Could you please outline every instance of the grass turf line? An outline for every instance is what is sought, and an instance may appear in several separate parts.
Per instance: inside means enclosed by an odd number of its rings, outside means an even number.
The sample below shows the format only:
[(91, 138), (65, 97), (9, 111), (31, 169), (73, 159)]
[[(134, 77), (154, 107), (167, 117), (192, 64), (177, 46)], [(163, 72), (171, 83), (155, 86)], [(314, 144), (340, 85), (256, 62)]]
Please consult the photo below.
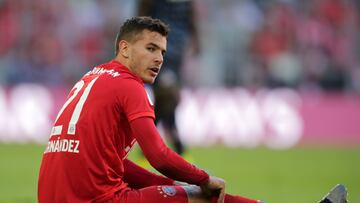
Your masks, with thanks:
[[(208, 148), (193, 148), (189, 151), (196, 165), (206, 170), (211, 174), (224, 178), (227, 182), (227, 192), (264, 200), (268, 203), (307, 203), (316, 202), (337, 183), (344, 183), (348, 188), (350, 202), (360, 202), (360, 163), (359, 159), (360, 155), (360, 149), (348, 149), (310, 148), (298, 148), (287, 150), (276, 151), (262, 148), (251, 149), (227, 148), (219, 146)], [(37, 180), (42, 154), (46, 146), (27, 144), (0, 144), (0, 203), (33, 203), (37, 202), (36, 194), (37, 190)], [(130, 157), (134, 159), (137, 155), (133, 152)]]

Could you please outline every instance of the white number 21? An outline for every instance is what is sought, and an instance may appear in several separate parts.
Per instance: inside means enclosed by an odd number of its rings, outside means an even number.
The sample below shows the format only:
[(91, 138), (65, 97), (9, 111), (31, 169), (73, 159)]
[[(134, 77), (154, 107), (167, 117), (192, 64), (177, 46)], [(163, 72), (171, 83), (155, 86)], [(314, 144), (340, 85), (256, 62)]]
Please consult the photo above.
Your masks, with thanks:
[[(62, 107), (57, 116), (55, 122), (56, 123), (58, 119), (61, 115), (67, 106), (70, 104), (83, 88), (85, 88), (85, 89), (81, 95), (81, 96), (74, 109), (70, 120), (68, 125), (67, 134), (72, 135), (74, 135), (76, 131), (76, 123), (77, 123), (80, 116), (81, 111), (93, 85), (98, 78), (97, 76), (90, 81), (85, 83), (82, 79), (76, 83), (72, 90), (73, 92), (72, 96), (68, 98), (68, 99)], [(52, 129), (51, 136), (61, 134), (62, 129), (62, 125), (58, 125), (60, 126), (54, 126)]]

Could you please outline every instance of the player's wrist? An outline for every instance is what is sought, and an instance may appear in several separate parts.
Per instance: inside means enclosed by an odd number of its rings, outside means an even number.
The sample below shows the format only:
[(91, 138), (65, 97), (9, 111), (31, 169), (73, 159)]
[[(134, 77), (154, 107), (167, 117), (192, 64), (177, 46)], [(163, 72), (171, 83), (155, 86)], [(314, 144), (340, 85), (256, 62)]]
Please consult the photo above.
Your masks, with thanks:
[(175, 181), (174, 180), (173, 185), (178, 186), (185, 186), (190, 185), (188, 183), (179, 181)]
[(206, 185), (208, 185), (210, 181), (210, 175), (207, 174), (207, 177), (198, 184), (198, 186), (202, 187), (206, 187)]

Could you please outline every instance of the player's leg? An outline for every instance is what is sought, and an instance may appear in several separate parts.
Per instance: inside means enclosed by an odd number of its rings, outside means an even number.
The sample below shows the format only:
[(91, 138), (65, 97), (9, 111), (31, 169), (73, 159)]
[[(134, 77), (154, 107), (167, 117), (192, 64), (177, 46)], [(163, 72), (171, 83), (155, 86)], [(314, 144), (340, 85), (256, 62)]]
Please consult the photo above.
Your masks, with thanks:
[[(172, 146), (175, 151), (181, 156), (184, 152), (184, 146), (179, 137), (175, 120), (175, 111), (180, 99), (180, 87), (176, 78), (176, 76), (170, 76), (175, 74), (168, 70), (169, 71), (163, 72), (160, 76), (159, 81), (154, 85), (155, 107), (156, 122), (161, 121), (165, 132), (165, 134)], [(174, 79), (168, 79), (172, 77)]]
[(167, 186), (152, 186), (141, 189), (126, 189), (120, 192), (115, 196), (114, 201), (109, 201), (115, 203), (147, 203), (151, 202), (162, 203), (174, 202), (181, 203), (189, 203), (187, 194), (185, 190), (182, 186)]
[[(205, 196), (202, 192), (199, 186), (189, 185), (189, 186), (185, 186), (183, 187), (186, 192), (187, 196), (188, 194), (189, 203), (217, 203), (218, 199), (218, 197), (214, 197), (210, 198)], [(227, 203), (260, 203), (260, 201), (251, 199), (245, 197), (232, 195), (228, 194), (225, 194), (225, 198), (224, 202)]]
[[(117, 194), (116, 195), (113, 201), (108, 202), (121, 203), (146, 203), (150, 202), (165, 203), (171, 202), (186, 203), (217, 203), (217, 197), (210, 198), (204, 195), (201, 190), (198, 186), (190, 185), (185, 186), (154, 186), (148, 187), (138, 190), (131, 189), (127, 189)], [(225, 194), (225, 203), (259, 203), (259, 201), (250, 199), (244, 197)]]
[(167, 136), (170, 140), (172, 143), (174, 149), (179, 155), (183, 155), (185, 151), (185, 147), (180, 138), (178, 132), (175, 119), (175, 106), (169, 113), (168, 111), (168, 115), (166, 115), (164, 120), (163, 121), (164, 130), (165, 130)]
[[(218, 199), (218, 197), (211, 197), (211, 198), (204, 196), (204, 195), (201, 191), (201, 189), (197, 186), (189, 185), (191, 186), (185, 186), (184, 188), (187, 194), (189, 199), (189, 203), (217, 203)], [(236, 196), (228, 194), (225, 194), (225, 198), (224, 202), (227, 203), (259, 203), (261, 202), (257, 200), (253, 200), (245, 197), (240, 196)]]

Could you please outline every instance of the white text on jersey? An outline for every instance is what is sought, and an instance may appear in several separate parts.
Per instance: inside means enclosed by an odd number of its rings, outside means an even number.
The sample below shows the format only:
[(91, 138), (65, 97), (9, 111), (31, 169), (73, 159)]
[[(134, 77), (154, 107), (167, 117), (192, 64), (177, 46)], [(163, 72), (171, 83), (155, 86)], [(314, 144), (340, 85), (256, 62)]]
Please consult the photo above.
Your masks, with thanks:
[(103, 68), (95, 67), (94, 69), (85, 74), (85, 76), (92, 74), (96, 74), (98, 75), (106, 73), (107, 74), (111, 75), (112, 77), (116, 77), (120, 76), (120, 73), (117, 72), (113, 70), (114, 69), (108, 70)]
[(48, 153), (57, 152), (66, 152), (75, 153), (79, 153), (79, 148), (80, 142), (79, 140), (69, 139), (61, 139), (59, 138), (55, 140), (50, 140), (44, 153), (44, 154)]

